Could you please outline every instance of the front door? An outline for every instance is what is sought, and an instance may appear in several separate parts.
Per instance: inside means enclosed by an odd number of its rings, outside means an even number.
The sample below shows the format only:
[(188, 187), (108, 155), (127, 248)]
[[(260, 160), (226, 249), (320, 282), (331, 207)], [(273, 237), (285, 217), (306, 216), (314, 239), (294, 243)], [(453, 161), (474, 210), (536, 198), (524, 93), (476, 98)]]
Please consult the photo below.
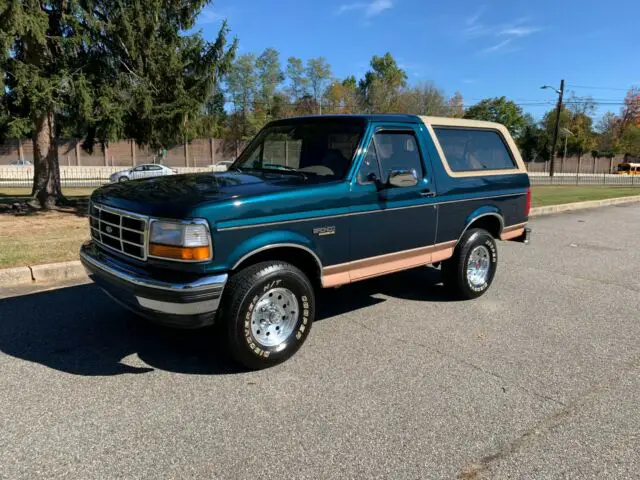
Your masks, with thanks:
[(145, 174), (145, 177), (155, 177), (164, 175), (163, 169), (162, 166), (158, 165), (147, 165), (147, 170)]
[[(351, 235), (351, 281), (431, 262), (436, 237), (437, 219), (436, 193), (430, 166), (420, 140), (420, 125), (402, 127), (378, 125), (367, 148), (367, 152), (352, 188), (353, 209)], [(415, 173), (415, 179), (402, 186), (390, 185), (390, 176), (400, 173), (406, 175), (408, 171)]]
[(131, 179), (139, 179), (144, 178), (146, 166), (145, 165), (141, 165), (136, 167), (132, 170), (131, 177)]

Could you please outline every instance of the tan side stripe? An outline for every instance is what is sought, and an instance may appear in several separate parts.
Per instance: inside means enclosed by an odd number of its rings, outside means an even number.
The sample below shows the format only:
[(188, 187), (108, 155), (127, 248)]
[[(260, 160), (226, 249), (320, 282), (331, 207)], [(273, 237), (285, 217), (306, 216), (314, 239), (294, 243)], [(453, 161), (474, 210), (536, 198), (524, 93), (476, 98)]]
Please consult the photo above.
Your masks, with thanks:
[(524, 227), (519, 229), (508, 232), (502, 233), (500, 238), (504, 241), (510, 240), (521, 236), (525, 233), (525, 229)]
[(519, 224), (513, 225), (512, 225), (503, 229), (503, 233), (511, 232), (512, 231), (521, 229), (526, 227), (527, 223), (527, 222)]
[(324, 268), (322, 278), (323, 287), (333, 287), (386, 274), (404, 270), (415, 267), (445, 260), (453, 256), (456, 241), (451, 241), (446, 243), (378, 256)]
[(522, 236), (525, 232), (525, 228), (528, 223), (519, 224), (504, 228), (502, 233), (499, 238), (504, 241), (510, 240)]

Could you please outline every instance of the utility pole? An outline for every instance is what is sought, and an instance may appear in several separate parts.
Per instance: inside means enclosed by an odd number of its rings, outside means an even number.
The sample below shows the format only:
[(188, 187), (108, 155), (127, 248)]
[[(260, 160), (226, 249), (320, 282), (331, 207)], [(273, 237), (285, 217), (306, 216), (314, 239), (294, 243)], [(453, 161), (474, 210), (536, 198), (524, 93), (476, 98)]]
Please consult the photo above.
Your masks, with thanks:
[(552, 152), (550, 167), (550, 177), (554, 177), (555, 169), (556, 151), (559, 133), (561, 113), (563, 101), (565, 81), (561, 79), (560, 90), (556, 92), (559, 94), (558, 105), (557, 103), (556, 122), (554, 132), (552, 147)]

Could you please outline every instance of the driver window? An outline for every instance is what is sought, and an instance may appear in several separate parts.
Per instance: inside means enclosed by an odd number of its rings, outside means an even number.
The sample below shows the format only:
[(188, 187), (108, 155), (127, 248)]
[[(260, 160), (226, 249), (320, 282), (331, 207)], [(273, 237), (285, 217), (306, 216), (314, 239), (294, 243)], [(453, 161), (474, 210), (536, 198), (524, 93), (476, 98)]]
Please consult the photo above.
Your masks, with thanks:
[(411, 132), (378, 132), (374, 138), (379, 161), (383, 173), (382, 180), (386, 184), (389, 171), (394, 170), (415, 170), (419, 180), (423, 177), (424, 171), (421, 157), (415, 135)]

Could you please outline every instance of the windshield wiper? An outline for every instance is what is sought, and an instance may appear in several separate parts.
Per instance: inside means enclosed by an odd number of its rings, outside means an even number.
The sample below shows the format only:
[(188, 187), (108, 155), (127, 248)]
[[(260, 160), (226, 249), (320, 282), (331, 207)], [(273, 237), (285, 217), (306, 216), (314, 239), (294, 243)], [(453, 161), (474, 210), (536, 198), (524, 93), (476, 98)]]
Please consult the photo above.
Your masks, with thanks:
[(288, 168), (267, 168), (261, 167), (263, 168), (253, 167), (245, 167), (244, 170), (249, 171), (265, 172), (270, 173), (289, 174), (293, 174), (298, 176), (307, 181), (308, 177), (305, 173), (296, 170), (290, 167)]

